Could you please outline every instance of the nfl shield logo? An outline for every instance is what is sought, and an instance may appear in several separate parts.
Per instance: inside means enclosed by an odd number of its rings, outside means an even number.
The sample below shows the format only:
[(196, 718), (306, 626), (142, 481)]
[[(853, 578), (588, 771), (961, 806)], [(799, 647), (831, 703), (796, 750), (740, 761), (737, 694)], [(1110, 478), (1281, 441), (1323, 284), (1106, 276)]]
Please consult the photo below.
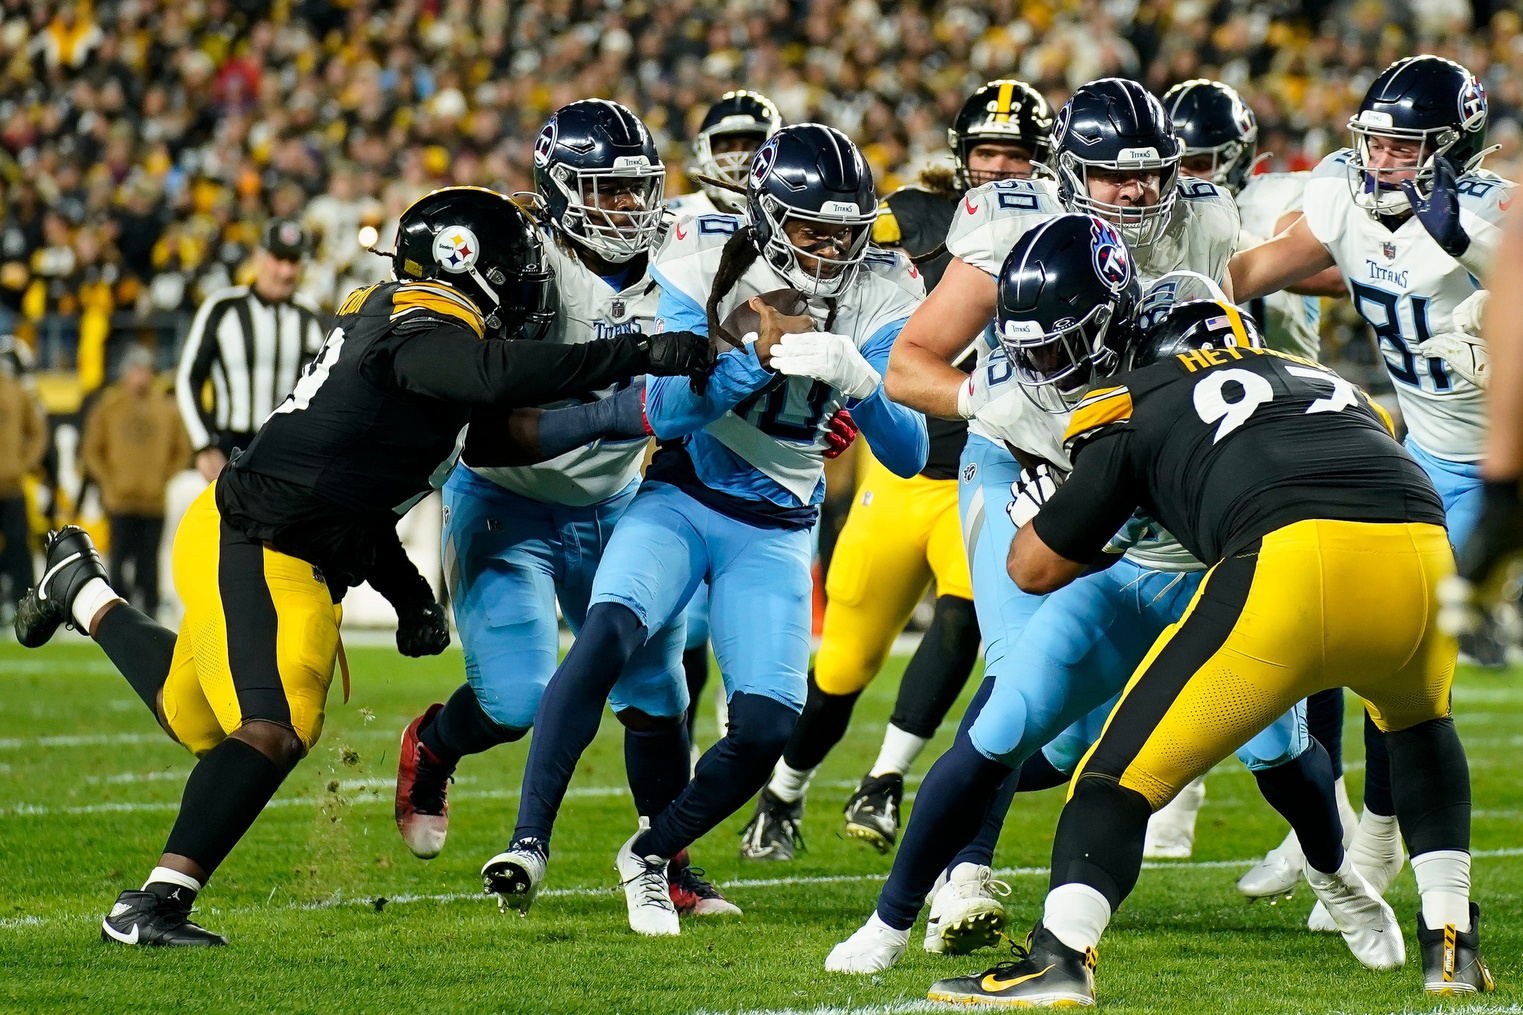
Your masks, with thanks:
[(611, 316), (616, 320), (622, 320), (626, 313), (626, 303), (624, 299), (620, 298), (616, 298), (611, 303), (610, 308)]
[(1396, 246), (1394, 242), (1388, 241), (1384, 241), (1381, 245), (1381, 250), (1384, 257), (1389, 261), (1393, 261), (1396, 255)]

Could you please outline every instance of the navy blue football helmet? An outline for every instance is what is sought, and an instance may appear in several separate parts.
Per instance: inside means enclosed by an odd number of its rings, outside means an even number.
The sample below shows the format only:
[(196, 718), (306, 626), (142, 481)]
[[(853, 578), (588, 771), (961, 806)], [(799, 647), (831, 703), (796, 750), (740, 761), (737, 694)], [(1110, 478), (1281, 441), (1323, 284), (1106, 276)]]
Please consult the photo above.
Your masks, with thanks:
[[(745, 90), (725, 92), (707, 111), (693, 142), (694, 170), (704, 176), (744, 188), (752, 157), (763, 142), (782, 126), (782, 117), (775, 104), (761, 93)], [(745, 195), (699, 181), (701, 189), (720, 210), (741, 213), (745, 205)], [(715, 152), (715, 142), (722, 138), (727, 150)]]
[(662, 225), (665, 169), (651, 135), (642, 121), (623, 105), (604, 99), (583, 99), (568, 104), (554, 113), (536, 139), (533, 156), (536, 191), (557, 230), (606, 261), (620, 265), (647, 251)]
[(1054, 121), (1051, 107), (1041, 93), (1024, 81), (1003, 79), (989, 82), (979, 87), (963, 104), (948, 131), (948, 143), (953, 155), (958, 186), (965, 190), (1002, 178), (1009, 174), (970, 171), (967, 164), (969, 152), (980, 143), (994, 142), (1018, 145), (1025, 148), (1034, 163), (1046, 164), (1050, 155), (1049, 136)]
[[(1132, 246), (1145, 246), (1155, 241), (1166, 227), (1176, 198), (1176, 185), (1183, 148), (1160, 102), (1136, 81), (1107, 77), (1081, 86), (1058, 113), (1051, 138), (1060, 199), (1070, 212), (1098, 215), (1111, 221)], [(1150, 205), (1125, 205), (1102, 202), (1090, 196), (1089, 173), (1094, 170), (1133, 171), (1158, 174), (1158, 203)]]
[(1027, 395), (1043, 410), (1056, 414), (1070, 411), (1093, 379), (1114, 373), (1131, 339), (1133, 317), (1141, 293), (1131, 253), (1117, 228), (1103, 217), (1081, 214), (1064, 214), (1030, 229), (1017, 241), (1004, 262), (997, 281), (996, 324), (1000, 340)]
[[(1452, 161), (1458, 176), (1477, 168), (1490, 149), (1486, 149), (1488, 110), (1484, 89), (1471, 72), (1458, 63), (1433, 55), (1421, 55), (1396, 61), (1374, 80), (1348, 126), (1352, 134), (1350, 187), (1356, 204), (1374, 214), (1404, 214), (1411, 206), (1398, 180), (1383, 179), (1383, 175), (1417, 169), (1416, 184), (1420, 194), (1430, 192), (1434, 158), (1442, 156)], [(1398, 167), (1370, 168), (1370, 137), (1388, 138), (1419, 145), (1413, 163)]]
[(543, 337), (554, 319), (552, 284), (554, 276), (545, 259), (540, 234), (527, 213), (506, 196), (482, 187), (456, 186), (436, 190), (415, 201), (400, 216), (396, 248), (392, 255), (396, 279), (438, 280), (458, 289), (475, 304), (484, 317), (486, 337), (537, 339)]
[(1261, 349), (1265, 347), (1263, 335), (1254, 318), (1227, 300), (1193, 300), (1175, 304), (1161, 317), (1137, 330), (1124, 356), (1122, 366), (1124, 370), (1138, 369), (1177, 355), (1200, 349), (1245, 348)]
[(1183, 146), (1182, 159), (1210, 156), (1211, 162), (1207, 179), (1235, 194), (1246, 186), (1256, 160), (1258, 133), (1257, 117), (1235, 90), (1222, 82), (1206, 79), (1194, 79), (1174, 86), (1165, 93), (1161, 101)]
[[(811, 296), (834, 297), (845, 291), (864, 259), (878, 209), (871, 169), (854, 143), (837, 129), (812, 122), (782, 127), (754, 155), (747, 183), (747, 213), (758, 248), (767, 261), (790, 285)], [(801, 222), (817, 239), (801, 246), (788, 236), (787, 226)], [(800, 255), (813, 262), (813, 269), (805, 268)]]

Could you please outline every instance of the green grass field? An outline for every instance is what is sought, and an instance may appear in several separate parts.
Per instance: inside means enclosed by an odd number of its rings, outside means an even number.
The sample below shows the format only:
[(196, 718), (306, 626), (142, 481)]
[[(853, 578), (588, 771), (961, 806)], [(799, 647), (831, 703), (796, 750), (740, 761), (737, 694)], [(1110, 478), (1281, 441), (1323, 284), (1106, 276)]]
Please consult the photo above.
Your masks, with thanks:
[[(842, 835), (839, 807), (874, 755), (903, 659), (896, 659), (858, 707), (858, 724), (815, 782), (806, 823), (808, 853), (787, 867), (740, 862), (735, 843), (748, 814), (734, 816), (695, 847), (695, 858), (747, 913), (742, 919), (686, 923), (680, 939), (651, 941), (629, 932), (610, 862), (635, 821), (623, 779), (619, 727), (609, 719), (581, 767), (560, 821), (546, 892), (527, 918), (503, 914), (479, 893), (478, 866), (507, 841), (526, 747), (514, 744), (464, 762), (454, 789), (451, 834), (445, 854), (426, 864), (411, 857), (395, 832), (390, 811), (398, 732), (424, 705), (448, 694), (461, 677), (459, 653), (419, 663), (382, 649), (351, 649), (355, 699), (331, 701), (325, 736), (201, 896), (200, 921), (231, 939), (229, 948), (195, 953), (128, 950), (99, 942), (99, 919), (121, 889), (138, 886), (163, 844), (192, 758), (165, 738), (98, 649), (75, 638), (61, 643), (34, 653), (0, 643), (0, 1008), (21, 1012), (131, 1010), (361, 1012), (830, 1013), (933, 1011), (923, 994), (932, 979), (991, 966), (999, 953), (944, 959), (921, 952), (918, 927), (904, 962), (881, 977), (851, 978), (824, 973), (823, 958), (867, 916), (891, 860)], [(1411, 924), (1417, 901), (1409, 873), (1392, 892), (1414, 959), (1403, 971), (1380, 974), (1359, 967), (1338, 939), (1306, 933), (1309, 890), (1278, 906), (1246, 904), (1233, 881), (1284, 833), (1241, 767), (1229, 762), (1210, 777), (1194, 860), (1149, 869), (1102, 945), (1098, 985), (1103, 1006), (1118, 1012), (1522, 1012), (1523, 788), (1517, 775), (1523, 693), (1515, 675), (1466, 673), (1456, 688), (1456, 711), (1470, 754), (1475, 803), (1476, 894), (1485, 908), (1486, 953), (1502, 989), (1479, 1002), (1438, 1004), (1422, 997)], [(1013, 924), (1024, 929), (1039, 912), (1059, 790), (1020, 799), (1000, 845)], [(1351, 785), (1360, 781), (1358, 725), (1348, 722)], [(711, 714), (700, 725), (704, 744), (714, 738)]]

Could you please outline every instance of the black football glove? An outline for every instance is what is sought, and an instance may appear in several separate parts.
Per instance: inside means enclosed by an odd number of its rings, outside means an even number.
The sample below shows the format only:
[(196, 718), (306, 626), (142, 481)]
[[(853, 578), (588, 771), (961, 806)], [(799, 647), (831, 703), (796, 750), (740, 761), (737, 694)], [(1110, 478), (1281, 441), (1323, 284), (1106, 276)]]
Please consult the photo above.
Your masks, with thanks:
[(1445, 156), (1440, 155), (1433, 158), (1433, 174), (1431, 191), (1426, 197), (1422, 196), (1413, 180), (1403, 181), (1401, 185), (1417, 218), (1436, 243), (1450, 256), (1457, 258), (1464, 254), (1472, 241), (1461, 224), (1457, 169), (1453, 162)]
[(695, 394), (702, 396), (706, 389), (708, 377), (715, 363), (715, 354), (712, 342), (708, 337), (687, 331), (661, 332), (641, 337), (642, 345), (648, 356), (648, 372), (653, 375), (688, 376)]
[(402, 655), (414, 658), (442, 653), (450, 644), (450, 635), (444, 609), (438, 602), (429, 602), (425, 606), (399, 611), (396, 641), (398, 650)]

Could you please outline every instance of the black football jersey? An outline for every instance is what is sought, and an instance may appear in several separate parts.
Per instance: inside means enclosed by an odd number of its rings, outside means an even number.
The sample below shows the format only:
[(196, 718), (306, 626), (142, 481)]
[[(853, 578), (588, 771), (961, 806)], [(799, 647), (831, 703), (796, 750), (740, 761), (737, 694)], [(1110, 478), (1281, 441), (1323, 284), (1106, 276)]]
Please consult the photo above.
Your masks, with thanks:
[(1195, 350), (1101, 382), (1075, 407), (1065, 439), (1075, 468), (1036, 517), (1036, 532), (1051, 549), (1072, 561), (1091, 561), (1138, 507), (1168, 529), (1199, 560), (1211, 565), (1281, 526), (1311, 518), (1343, 520), (1445, 524), (1442, 502), (1428, 477), (1393, 437), (1389, 415), (1352, 384), (1317, 363), (1266, 349)]
[(339, 309), (335, 326), (289, 396), (268, 417), (247, 449), (237, 456), (219, 478), (218, 505), (225, 519), (241, 532), (316, 565), (331, 576), (352, 582), (367, 578), (379, 541), (395, 541), (395, 521), (445, 477), (458, 456), (468, 422), (511, 406), (537, 405), (612, 383), (644, 370), (646, 356), (634, 343), (617, 339), (567, 346), (483, 338), (483, 316), (466, 296), (441, 281), (388, 282), (353, 292)]
[[(940, 247), (942, 251), (935, 257), (916, 266), (924, 275), (928, 293), (938, 283), (952, 257), (943, 246), (958, 205), (958, 198), (942, 196), (920, 186), (910, 185), (894, 191), (881, 201), (873, 235), (874, 243), (903, 249), (914, 258)], [(920, 474), (928, 478), (941, 480), (954, 479), (958, 476), (960, 456), (967, 439), (967, 421), (947, 420), (928, 416), (926, 420), (930, 447), (926, 465)]]

